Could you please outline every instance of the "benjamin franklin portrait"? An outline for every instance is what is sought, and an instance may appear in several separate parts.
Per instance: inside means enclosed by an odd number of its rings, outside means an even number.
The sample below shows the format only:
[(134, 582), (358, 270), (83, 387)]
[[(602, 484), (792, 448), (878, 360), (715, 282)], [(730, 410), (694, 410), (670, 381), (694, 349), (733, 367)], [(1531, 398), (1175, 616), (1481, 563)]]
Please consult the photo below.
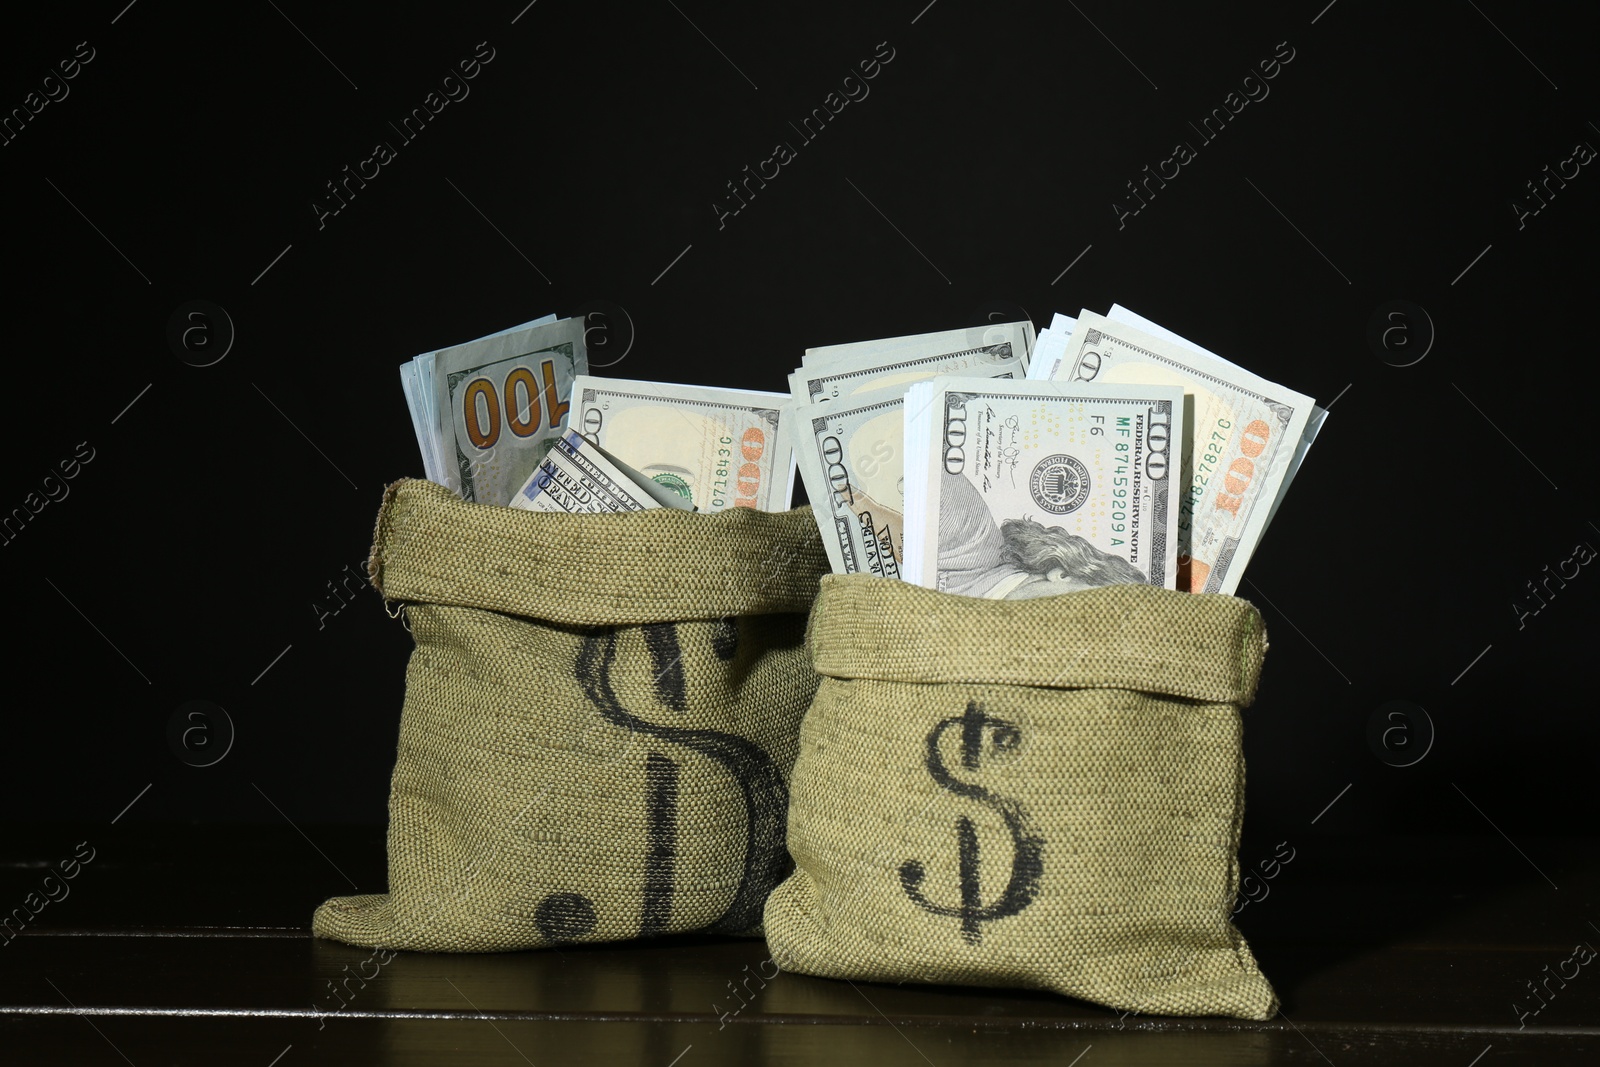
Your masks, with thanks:
[(1029, 519), (1008, 519), (997, 525), (977, 488), (963, 477), (946, 473), (942, 476), (938, 550), (939, 588), (945, 592), (994, 599), (1028, 599), (1118, 583), (1148, 584), (1148, 576), (1120, 557), (1100, 551), (1083, 538), (1056, 526), (1047, 526)]

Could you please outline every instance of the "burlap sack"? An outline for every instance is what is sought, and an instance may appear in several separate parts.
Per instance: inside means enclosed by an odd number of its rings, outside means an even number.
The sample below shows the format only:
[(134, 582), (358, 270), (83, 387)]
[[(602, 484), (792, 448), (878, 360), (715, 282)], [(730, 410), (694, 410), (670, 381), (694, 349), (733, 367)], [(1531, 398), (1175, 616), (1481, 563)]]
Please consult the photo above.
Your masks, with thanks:
[(805, 614), (827, 565), (814, 520), (806, 508), (774, 515), (742, 509), (704, 515), (664, 509), (618, 515), (545, 514), (472, 504), (427, 481), (402, 481), (389, 488), (379, 518), (368, 572), (386, 599), (403, 603), (416, 647), (409, 664), (389, 810), (389, 893), (331, 898), (313, 916), (314, 934), (363, 946), (444, 951), (501, 951), (575, 941), (606, 941), (692, 930), (751, 932), (759, 928), (763, 900), (788, 868), (782, 835), (799, 722), (817, 684), (803, 646)]
[(1252, 700), (1267, 644), (1259, 614), (1241, 599), (1122, 585), (1033, 600), (997, 601), (949, 595), (871, 576), (828, 576), (813, 611), (808, 641), (821, 684), (803, 724), (791, 789), (788, 843), (797, 869), (768, 899), (764, 925), (775, 963), (786, 970), (838, 978), (1044, 988), (1127, 1011), (1266, 1019), (1276, 1008), (1275, 996), (1229, 917), (1239, 882), (1237, 851), (1243, 803), (1240, 707)]

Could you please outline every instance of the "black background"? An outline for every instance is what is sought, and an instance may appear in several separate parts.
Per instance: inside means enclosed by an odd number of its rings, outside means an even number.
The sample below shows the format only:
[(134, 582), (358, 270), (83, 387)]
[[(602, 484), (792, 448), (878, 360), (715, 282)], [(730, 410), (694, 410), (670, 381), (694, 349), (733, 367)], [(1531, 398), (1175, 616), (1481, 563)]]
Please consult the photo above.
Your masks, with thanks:
[[(12, 443), (0, 472), (0, 510), (20, 508), (82, 441), (95, 458), (0, 549), (8, 591), (4, 813), (18, 821), (382, 823), (410, 638), (369, 589), (326, 616), (327, 584), (364, 561), (383, 484), (422, 471), (395, 368), (407, 358), (551, 312), (596, 314), (593, 361), (619, 376), (780, 390), (807, 346), (918, 332), (1123, 303), (1267, 377), (1334, 404), (1331, 417), (1239, 591), (1263, 609), (1272, 637), (1262, 693), (1246, 715), (1249, 827), (1298, 835), (1471, 834), (1506, 877), (1534, 883), (1563, 856), (1533, 839), (1592, 830), (1596, 729), (1590, 684), (1600, 565), (1590, 564), (1520, 625), (1514, 605), (1530, 581), (1600, 538), (1594, 501), (1593, 242), (1600, 183), (1591, 164), (1520, 226), (1512, 200), (1581, 142), (1600, 146), (1591, 45), (1573, 9), (1481, 4), (1030, 5), (943, 0), (884, 5), (573, 4), (185, 5), (117, 0), (30, 12), (4, 34), (0, 108), (15, 108), (83, 40), (96, 56), (1, 152)], [(166, 339), (173, 311), (196, 298), (224, 307), (237, 334), (220, 363), (191, 367)], [(169, 745), (168, 720), (191, 699), (223, 707), (238, 734), (220, 763), (191, 767)], [(390, 129), (482, 42), (495, 56), (412, 144)], [(812, 144), (791, 130), (883, 42), (895, 56)], [(1212, 143), (1191, 129), (1283, 43), (1295, 56)], [(721, 228), (712, 203), (783, 140), (799, 156)], [(1113, 204), (1180, 140), (1199, 155), (1120, 228)], [(398, 157), (321, 227), (311, 204), (384, 140)], [(1427, 310), (1404, 324), (1411, 348), (1386, 352), (1367, 341), (1373, 313), (1400, 298)], [(1375, 712), (1395, 699), (1424, 707), (1431, 722), (1379, 719), (1409, 767), (1388, 766), (1367, 736)]]

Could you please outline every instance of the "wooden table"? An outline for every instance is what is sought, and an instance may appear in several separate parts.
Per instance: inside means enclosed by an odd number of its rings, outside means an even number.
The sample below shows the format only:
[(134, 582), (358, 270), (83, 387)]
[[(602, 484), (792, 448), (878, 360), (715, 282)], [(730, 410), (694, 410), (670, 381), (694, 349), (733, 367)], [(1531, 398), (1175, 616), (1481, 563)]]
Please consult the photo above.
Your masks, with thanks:
[[(82, 840), (95, 850), (63, 898), (46, 904), (20, 934), (0, 945), (0, 1064), (237, 1064), (290, 1067), (318, 1064), (641, 1064), (682, 1067), (734, 1064), (1045, 1064), (1092, 1067), (1120, 1064), (1446, 1064), (1458, 1067), (1600, 1063), (1600, 960), (1552, 980), (1579, 941), (1600, 947), (1600, 859), (1593, 841), (1481, 838), (1306, 841), (1238, 921), (1284, 1001), (1284, 1013), (1266, 1023), (1130, 1016), (1039, 992), (848, 983), (781, 973), (764, 985), (750, 975), (773, 970), (761, 941), (686, 937), (626, 945), (487, 955), (401, 954), (383, 964), (367, 950), (316, 940), (308, 932), (310, 912), (327, 895), (384, 888), (382, 830), (303, 826), (28, 827), (0, 837), (0, 908), (16, 908)], [(1271, 855), (1274, 842), (1247, 838), (1243, 856)], [(1539, 1007), (1525, 983), (1544, 981), (1548, 994)]]

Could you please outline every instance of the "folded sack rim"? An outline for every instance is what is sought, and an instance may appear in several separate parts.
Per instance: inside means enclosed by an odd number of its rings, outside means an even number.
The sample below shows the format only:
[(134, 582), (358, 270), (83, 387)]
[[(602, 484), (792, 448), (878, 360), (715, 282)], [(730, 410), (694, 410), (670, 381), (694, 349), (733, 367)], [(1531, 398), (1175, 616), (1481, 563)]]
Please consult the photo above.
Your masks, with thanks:
[[(807, 640), (816, 673), (830, 678), (926, 683), (1010, 684), (1060, 689), (1124, 689), (1245, 708), (1255, 698), (1268, 641), (1259, 611), (1245, 599), (1217, 594), (1196, 594), (1132, 584), (1107, 586), (1030, 600), (1000, 601), (949, 594), (874, 575), (824, 575), (808, 627)], [(1120, 635), (1145, 612), (1177, 620), (1170, 630), (1138, 644)], [(848, 625), (852, 636), (820, 647), (815, 638), (819, 618), (835, 629)], [(915, 632), (908, 632), (907, 619), (917, 620)]]
[[(621, 514), (575, 515), (544, 513), (466, 502), (446, 488), (421, 479), (402, 479), (386, 488), (367, 565), (369, 580), (386, 600), (483, 609), (575, 627), (638, 625), (670, 621), (706, 621), (735, 616), (808, 612), (828, 563), (807, 506), (777, 513), (736, 507), (710, 514), (661, 508)], [(613, 546), (644, 539), (663, 546), (659, 555), (618, 565)], [(735, 552), (740, 543), (767, 545), (762, 554)]]

